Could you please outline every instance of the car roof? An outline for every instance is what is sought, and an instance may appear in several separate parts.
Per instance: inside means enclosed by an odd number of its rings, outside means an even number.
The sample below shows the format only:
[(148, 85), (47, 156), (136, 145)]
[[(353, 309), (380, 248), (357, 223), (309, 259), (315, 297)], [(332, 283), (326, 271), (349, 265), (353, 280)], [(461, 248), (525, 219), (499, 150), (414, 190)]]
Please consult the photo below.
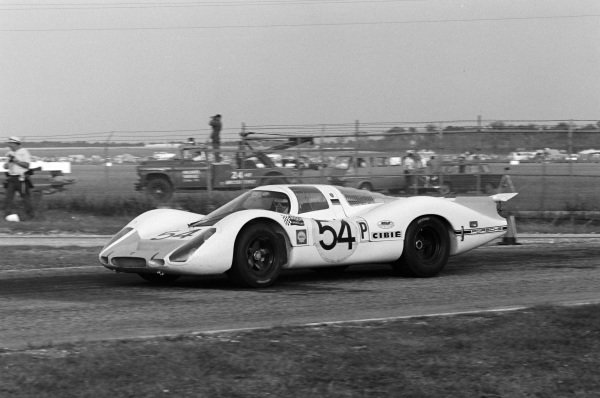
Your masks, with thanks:
[(285, 193), (288, 195), (295, 196), (295, 192), (300, 188), (305, 187), (316, 188), (325, 196), (331, 198), (337, 197), (338, 199), (343, 196), (350, 205), (351, 203), (360, 204), (357, 202), (367, 203), (382, 202), (385, 198), (389, 199), (392, 198), (381, 193), (368, 191), (355, 188), (323, 184), (278, 184), (276, 185), (269, 185), (256, 187), (252, 190), (266, 190)]

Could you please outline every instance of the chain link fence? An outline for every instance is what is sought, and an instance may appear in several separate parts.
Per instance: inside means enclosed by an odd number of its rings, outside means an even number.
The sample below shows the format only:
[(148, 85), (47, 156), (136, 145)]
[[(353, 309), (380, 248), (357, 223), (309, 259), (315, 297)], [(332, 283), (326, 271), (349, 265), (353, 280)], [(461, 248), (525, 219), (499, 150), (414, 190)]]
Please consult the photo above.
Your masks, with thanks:
[[(252, 126), (243, 124), (237, 133), (226, 135), (220, 149), (226, 162), (232, 162), (239, 148), (240, 132), (251, 139), (253, 150), (268, 154), (277, 167), (293, 170), (299, 183), (333, 183), (332, 174), (341, 167), (339, 161), (344, 155), (353, 162), (345, 167), (355, 167), (353, 178), (357, 180), (394, 179), (398, 184), (391, 189), (382, 188), (396, 195), (462, 195), (514, 191), (520, 194), (509, 202), (510, 211), (522, 214), (565, 213), (594, 218), (600, 209), (600, 122), (588, 120), (489, 121), (478, 120), (460, 121), (361, 123), (291, 126)], [(181, 138), (175, 135), (165, 140), (171, 146), (161, 147), (157, 137), (153, 145), (124, 145), (128, 141), (133, 142), (135, 137), (111, 131), (111, 141), (96, 150), (96, 163), (77, 160), (73, 165), (73, 177), (78, 180), (67, 191), (99, 196), (108, 195), (137, 195), (133, 188), (138, 179), (136, 169), (140, 160), (151, 158), (160, 152), (179, 157), (178, 146), (189, 139), (194, 133), (186, 130)], [(277, 151), (270, 150), (276, 142), (295, 139), (306, 141), (300, 145)], [(457, 181), (459, 173), (471, 177), (464, 189), (455, 185), (447, 192), (444, 181)], [(79, 149), (60, 148), (54, 151), (67, 157), (83, 151)], [(357, 165), (361, 157), (373, 163), (362, 171)], [(498, 183), (490, 190), (486, 183), (491, 175)], [(409, 170), (406, 159), (409, 154), (413, 155), (414, 164)], [(31, 148), (35, 155), (45, 155), (42, 148)], [(476, 169), (467, 167), (474, 164), (486, 166)], [(206, 148), (210, 159), (212, 149), (209, 143)], [(386, 170), (375, 175), (378, 167)], [(251, 158), (251, 150), (243, 154)]]

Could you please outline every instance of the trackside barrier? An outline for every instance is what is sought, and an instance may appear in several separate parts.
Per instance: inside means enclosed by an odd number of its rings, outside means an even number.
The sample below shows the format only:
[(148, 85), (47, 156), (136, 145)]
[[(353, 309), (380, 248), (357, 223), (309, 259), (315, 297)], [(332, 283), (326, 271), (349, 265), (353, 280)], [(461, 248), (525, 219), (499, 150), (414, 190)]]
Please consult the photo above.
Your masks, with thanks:
[(517, 233), (516, 228), (515, 217), (512, 215), (508, 217), (507, 222), (508, 220), (507, 232), (502, 239), (502, 241), (498, 244), (501, 245), (517, 245), (521, 244), (517, 242)]

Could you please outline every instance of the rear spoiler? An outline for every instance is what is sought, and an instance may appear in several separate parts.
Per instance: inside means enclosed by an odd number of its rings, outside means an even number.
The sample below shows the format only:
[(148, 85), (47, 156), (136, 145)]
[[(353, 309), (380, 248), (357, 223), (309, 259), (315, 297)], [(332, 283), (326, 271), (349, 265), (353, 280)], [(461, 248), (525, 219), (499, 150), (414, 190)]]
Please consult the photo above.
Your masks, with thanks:
[(499, 193), (489, 196), (496, 202), (506, 202), (519, 194), (517, 193)]
[(455, 202), (471, 209), (475, 210), (492, 217), (498, 215), (502, 210), (502, 203), (506, 202), (516, 196), (519, 193), (500, 193), (488, 196), (465, 196), (457, 197), (453, 199)]

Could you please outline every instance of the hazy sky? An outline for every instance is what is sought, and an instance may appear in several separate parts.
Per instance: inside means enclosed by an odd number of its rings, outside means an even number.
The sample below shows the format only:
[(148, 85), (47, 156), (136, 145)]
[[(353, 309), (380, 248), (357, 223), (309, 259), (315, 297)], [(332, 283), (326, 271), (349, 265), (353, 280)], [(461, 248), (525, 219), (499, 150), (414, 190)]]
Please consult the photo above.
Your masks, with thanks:
[(108, 132), (117, 131), (114, 137), (131, 138), (208, 135), (208, 116), (218, 113), (224, 115), (224, 139), (233, 138), (242, 125), (290, 125), (347, 123), (416, 122), (475, 119), (480, 115), (487, 120), (538, 120), (575, 119), (600, 120), (600, 2), (596, 0), (455, 0), (337, 0), (226, 0), (220, 1), (84, 0), (0, 0), (0, 128), (3, 136), (18, 135), (32, 141), (50, 137), (76, 140), (108, 137)]

